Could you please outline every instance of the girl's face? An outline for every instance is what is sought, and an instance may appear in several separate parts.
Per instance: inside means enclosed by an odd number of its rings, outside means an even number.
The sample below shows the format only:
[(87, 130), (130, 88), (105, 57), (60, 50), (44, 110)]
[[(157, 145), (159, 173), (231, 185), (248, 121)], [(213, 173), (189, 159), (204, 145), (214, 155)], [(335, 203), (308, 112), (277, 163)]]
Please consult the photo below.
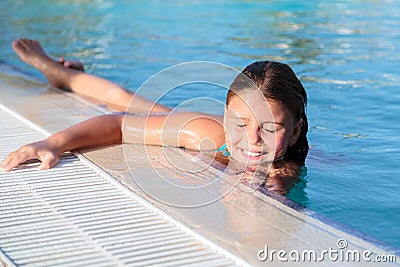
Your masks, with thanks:
[(281, 103), (277, 101), (269, 99), (266, 100), (258, 91), (254, 91), (240, 94), (232, 97), (227, 108), (226, 107), (224, 117), (225, 133), (225, 137), (227, 148), (231, 155), (231, 157), (240, 162), (247, 163), (247, 165), (257, 165), (261, 163), (274, 161), (283, 157), (288, 146), (295, 144), (299, 135), (301, 130), (302, 120), (295, 122), (289, 110)]

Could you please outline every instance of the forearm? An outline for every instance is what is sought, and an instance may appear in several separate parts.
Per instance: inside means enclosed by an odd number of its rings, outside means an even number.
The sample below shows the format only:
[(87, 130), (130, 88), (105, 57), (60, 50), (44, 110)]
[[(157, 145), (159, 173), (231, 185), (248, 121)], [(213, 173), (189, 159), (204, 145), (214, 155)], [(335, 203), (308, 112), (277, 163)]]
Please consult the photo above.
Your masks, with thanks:
[(118, 115), (115, 114), (111, 115), (104, 115), (96, 117), (72, 126), (53, 135), (47, 138), (46, 141), (57, 149), (59, 155), (63, 153), (63, 152), (77, 149), (100, 146), (116, 143), (121, 143), (122, 139), (121, 124), (122, 126), (123, 115)]

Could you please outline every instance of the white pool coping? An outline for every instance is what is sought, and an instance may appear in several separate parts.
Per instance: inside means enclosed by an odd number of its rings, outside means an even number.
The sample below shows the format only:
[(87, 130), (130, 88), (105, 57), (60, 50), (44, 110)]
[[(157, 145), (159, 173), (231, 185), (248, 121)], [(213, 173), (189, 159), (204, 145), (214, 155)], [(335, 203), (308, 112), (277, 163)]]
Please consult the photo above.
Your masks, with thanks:
[[(134, 182), (125, 162), (124, 155), (124, 145), (81, 151), (83, 156), (78, 156), (84, 161), (90, 161), (97, 170), (113, 177), (123, 189), (137, 195), (164, 213), (211, 243), (253, 266), (262, 266), (268, 264), (268, 260), (264, 262), (257, 259), (257, 253), (267, 246), (271, 250), (299, 251), (314, 250), (319, 253), (325, 249), (337, 249), (337, 240), (342, 239), (346, 240), (348, 246), (345, 250), (371, 251), (376, 255), (390, 255), (394, 253), (386, 248), (368, 241), (353, 234), (330, 225), (312, 216), (306, 211), (299, 211), (285, 205), (276, 200), (261, 194), (250, 194), (240, 185), (233, 189), (230, 198), (195, 208), (181, 208), (161, 203), (144, 193)], [(15, 70), (4, 64), (0, 64), (0, 97), (0, 104), (16, 116), (28, 122), (42, 132), (52, 133), (78, 122), (97, 115), (104, 114), (105, 110), (73, 94), (53, 89), (49, 89), (47, 84), (38, 81)], [(358, 266), (365, 266), (366, 262), (335, 262), (327, 261), (315, 263), (319, 265)], [(170, 193), (171, 199), (175, 196), (173, 191), (165, 192), (167, 198)], [(156, 181), (158, 177), (150, 177), (149, 183)], [(7, 257), (2, 259), (7, 265)], [(137, 148), (135, 153), (142, 153)], [(391, 266), (389, 262), (384, 266)], [(280, 263), (275, 260), (274, 264)]]

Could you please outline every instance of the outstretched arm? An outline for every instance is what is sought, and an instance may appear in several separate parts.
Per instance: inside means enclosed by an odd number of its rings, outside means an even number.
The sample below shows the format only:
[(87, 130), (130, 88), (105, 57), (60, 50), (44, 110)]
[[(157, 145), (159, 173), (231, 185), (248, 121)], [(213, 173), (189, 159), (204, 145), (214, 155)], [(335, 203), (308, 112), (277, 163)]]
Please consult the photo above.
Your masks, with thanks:
[(77, 124), (59, 132), (41, 141), (22, 146), (16, 151), (7, 156), (1, 164), (0, 167), (4, 173), (10, 171), (21, 163), (34, 158), (39, 159), (42, 163), (38, 169), (49, 169), (57, 164), (63, 152), (82, 148), (95, 147), (116, 143), (121, 143), (124, 137), (123, 141), (129, 143), (139, 143), (155, 145), (163, 145), (183, 147), (195, 150), (209, 150), (216, 149), (224, 143), (224, 133), (221, 116), (217, 116), (201, 113), (195, 113), (183, 112), (179, 113), (166, 115), (153, 115), (147, 116), (133, 115), (127, 116), (116, 114), (99, 116)]

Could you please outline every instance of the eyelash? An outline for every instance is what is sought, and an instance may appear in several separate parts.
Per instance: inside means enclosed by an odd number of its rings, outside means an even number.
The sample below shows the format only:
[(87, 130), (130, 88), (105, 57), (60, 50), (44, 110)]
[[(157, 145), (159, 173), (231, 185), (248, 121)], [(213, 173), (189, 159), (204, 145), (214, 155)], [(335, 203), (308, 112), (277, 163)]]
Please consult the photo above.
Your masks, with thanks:
[[(263, 131), (265, 131), (269, 133), (274, 133), (277, 131), (275, 130), (271, 130), (263, 129)], [(248, 125), (244, 124), (237, 124), (237, 127), (242, 128), (246, 127)]]
[(265, 129), (263, 130), (269, 133), (274, 133), (277, 131), (275, 130), (269, 130)]

